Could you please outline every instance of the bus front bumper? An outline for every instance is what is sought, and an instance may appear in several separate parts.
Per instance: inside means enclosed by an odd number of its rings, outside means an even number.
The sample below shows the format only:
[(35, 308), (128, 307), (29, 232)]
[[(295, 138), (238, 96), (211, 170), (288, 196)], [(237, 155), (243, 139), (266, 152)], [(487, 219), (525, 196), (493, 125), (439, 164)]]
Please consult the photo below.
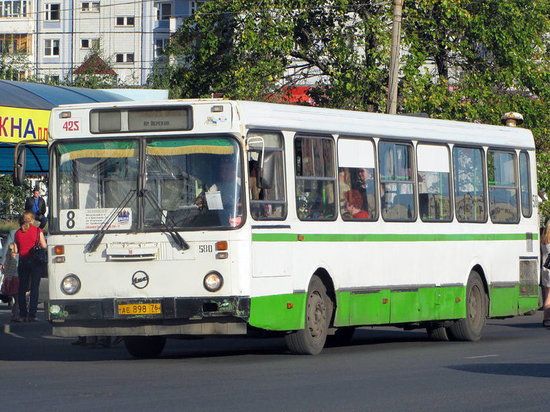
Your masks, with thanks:
[(48, 315), (53, 327), (53, 334), (57, 336), (124, 336), (181, 335), (246, 334), (250, 309), (250, 297), (229, 297), (193, 298), (181, 298), (173, 297), (167, 298), (125, 299), (75, 300), (53, 300), (48, 302)]

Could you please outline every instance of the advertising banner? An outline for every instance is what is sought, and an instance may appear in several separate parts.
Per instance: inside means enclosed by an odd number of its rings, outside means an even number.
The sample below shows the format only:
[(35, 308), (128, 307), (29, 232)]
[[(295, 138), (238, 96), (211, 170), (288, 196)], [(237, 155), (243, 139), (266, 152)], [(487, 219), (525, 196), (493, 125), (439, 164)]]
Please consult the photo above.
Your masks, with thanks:
[(17, 143), (22, 140), (36, 140), (38, 143), (46, 145), (49, 135), (48, 130), (49, 126), (50, 110), (44, 110), (17, 108), (13, 107), (0, 106), (0, 143)]

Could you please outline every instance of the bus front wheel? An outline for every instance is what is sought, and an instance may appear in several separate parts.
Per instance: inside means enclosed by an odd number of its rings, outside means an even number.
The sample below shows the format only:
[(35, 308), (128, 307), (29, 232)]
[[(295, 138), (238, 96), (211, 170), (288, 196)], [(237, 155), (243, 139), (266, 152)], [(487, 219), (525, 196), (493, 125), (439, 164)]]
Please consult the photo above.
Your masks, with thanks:
[(332, 314), (332, 304), (327, 294), (326, 288), (322, 281), (316, 276), (313, 276), (308, 289), (306, 301), (305, 328), (301, 330), (294, 331), (285, 336), (286, 343), (291, 352), (298, 354), (306, 354), (315, 355), (321, 352), (325, 344), (330, 321)]
[(124, 339), (124, 343), (127, 350), (133, 357), (142, 359), (147, 358), (155, 358), (159, 356), (163, 350), (167, 339), (163, 336), (126, 336)]
[(487, 313), (487, 307), (488, 301), (484, 286), (480, 276), (477, 272), (471, 272), (468, 280), (466, 294), (466, 318), (457, 320), (454, 324), (447, 328), (447, 332), (452, 340), (465, 341), (476, 341), (480, 339), (483, 327), (485, 326)]

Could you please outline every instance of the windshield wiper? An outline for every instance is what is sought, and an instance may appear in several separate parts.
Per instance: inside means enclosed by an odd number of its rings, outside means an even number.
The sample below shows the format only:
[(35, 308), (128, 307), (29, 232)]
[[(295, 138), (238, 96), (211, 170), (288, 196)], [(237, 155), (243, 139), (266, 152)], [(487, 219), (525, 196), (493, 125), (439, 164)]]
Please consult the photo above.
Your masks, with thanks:
[(135, 188), (134, 190), (130, 190), (118, 206), (114, 209), (103, 223), (99, 230), (95, 234), (85, 248), (85, 253), (91, 253), (96, 251), (104, 236), (104, 235), (120, 212), (120, 211), (124, 209), (133, 197), (136, 192)]
[[(172, 218), (167, 216), (163, 211), (154, 197), (150, 193), (150, 192), (144, 189), (144, 197), (151, 205), (156, 211), (160, 213), (161, 217), (160, 221), (163, 226), (170, 235), (178, 247), (179, 250), (185, 250), (189, 249), (189, 245), (187, 243), (175, 229), (175, 224)], [(169, 220), (169, 223), (166, 222)]]

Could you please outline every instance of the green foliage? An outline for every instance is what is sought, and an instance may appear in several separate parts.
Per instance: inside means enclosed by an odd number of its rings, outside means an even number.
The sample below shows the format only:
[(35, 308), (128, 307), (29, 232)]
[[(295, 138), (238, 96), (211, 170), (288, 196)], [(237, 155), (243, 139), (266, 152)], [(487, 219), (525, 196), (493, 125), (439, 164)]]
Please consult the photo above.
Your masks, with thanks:
[(18, 215), (24, 211), (24, 204), (27, 197), (30, 196), (30, 185), (26, 183), (20, 186), (13, 186), (12, 175), (0, 175), (0, 215), (4, 220), (7, 216)]
[[(340, 0), (329, 2), (318, 0), (268, 0), (261, 2), (249, 0), (221, 0), (208, 2), (183, 24), (167, 48), (166, 58), (157, 62), (149, 83), (155, 87), (169, 88), (173, 97), (209, 97), (213, 95), (242, 99), (265, 100), (270, 96), (281, 94), (296, 84), (315, 84), (310, 94), (318, 104), (335, 107), (363, 109), (376, 107), (383, 98), (384, 90), (380, 86), (387, 76), (386, 71), (379, 68), (387, 66), (389, 40), (383, 36), (391, 7), (378, 1), (352, 0)], [(291, 75), (285, 70), (290, 67)]]
[(544, 201), (540, 204), (539, 212), (544, 221), (548, 220), (550, 217), (550, 154), (546, 151), (540, 151), (537, 156), (537, 164), (538, 186), (539, 192)]
[[(293, 86), (305, 84), (311, 86), (309, 93), (316, 105), (381, 112), (385, 110), (391, 37), (392, 3), (375, 0), (265, 0), (261, 2), (250, 0), (217, 0), (206, 3), (182, 25), (167, 48), (165, 58), (158, 61), (149, 80), (151, 86), (171, 89), (171, 97), (209, 97), (213, 95), (237, 99), (262, 100), (277, 99)], [(500, 118), (506, 111), (522, 112), (525, 126), (533, 131), (539, 157), (539, 184), (542, 190), (549, 190), (544, 180), (548, 172), (548, 162), (540, 160), (550, 148), (550, 46), (550, 0), (406, 0), (403, 9), (399, 112), (425, 112), (432, 117), (500, 125)]]
[(25, 72), (30, 69), (30, 65), (27, 59), (28, 55), (25, 53), (12, 53), (4, 52), (0, 54), (0, 79), (5, 80), (19, 80), (20, 72)]

